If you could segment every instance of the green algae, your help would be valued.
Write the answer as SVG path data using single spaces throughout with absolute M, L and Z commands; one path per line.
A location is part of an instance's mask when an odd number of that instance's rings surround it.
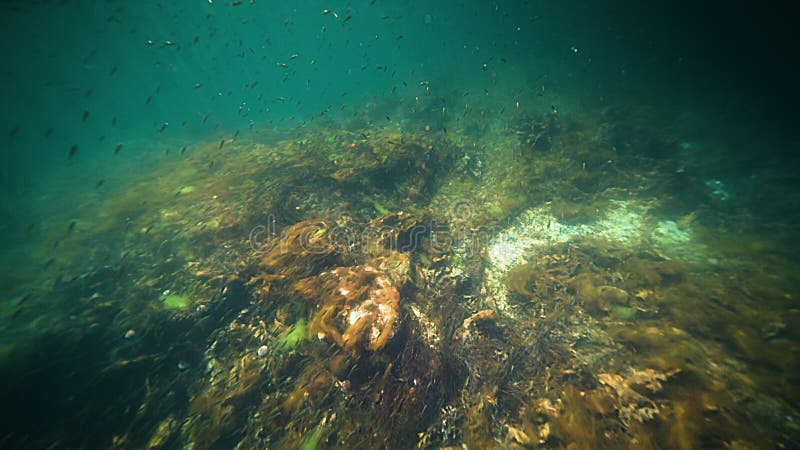
M 300 450 L 314 450 L 318 447 L 320 442 L 325 435 L 326 427 L 325 429 L 324 423 L 319 424 L 303 441 L 298 448 Z
M 381 205 L 380 203 L 373 199 L 372 202 L 373 206 L 378 213 L 383 216 L 387 215 L 391 213 L 388 209 Z
M 628 307 L 624 306 L 614 306 L 612 311 L 615 316 L 620 319 L 625 320 L 631 320 L 635 319 L 637 312 L 635 308 Z
M 290 351 L 296 348 L 300 343 L 304 341 L 307 333 L 307 327 L 304 319 L 300 319 L 276 341 L 276 345 L 279 350 L 284 351 Z
M 168 309 L 177 310 L 183 310 L 188 308 L 192 301 L 187 297 L 182 295 L 174 294 L 169 294 L 167 295 L 162 295 L 160 299 L 164 307 Z

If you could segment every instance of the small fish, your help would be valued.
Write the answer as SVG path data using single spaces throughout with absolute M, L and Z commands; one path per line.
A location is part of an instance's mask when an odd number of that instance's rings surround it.
M 91 89 L 89 89 L 84 93 L 84 97 L 89 97 L 93 94 L 93 90 Z
M 44 136 L 46 138 L 48 138 L 53 134 L 54 130 L 52 127 L 50 128 L 49 128 L 45 131 Z
M 68 158 L 71 158 L 75 156 L 78 150 L 78 148 L 77 144 L 73 144 L 70 148 L 68 154 Z
M 76 226 L 76 221 L 73 220 L 69 225 L 68 228 L 68 232 L 70 232 L 70 233 L 74 231 Z
M 148 234 L 152 229 L 154 226 L 154 224 L 149 224 L 144 231 L 144 234 Z M 177 192 L 180 193 L 180 191 Z
M 55 258 L 49 258 L 44 265 L 44 268 L 49 268 L 55 262 Z
M 197 82 L 199 83 L 195 83 L 194 88 L 197 89 L 201 88 L 203 85 L 204 84 Z
M 116 126 L 117 122 L 117 117 L 115 116 L 113 117 L 111 122 L 112 126 Z
M 134 329 L 128 329 L 123 336 L 123 338 L 127 340 L 132 338 L 135 336 L 136 332 Z
M 167 122 L 166 122 L 164 123 L 163 123 L 157 131 L 159 132 L 157 133 L 161 133 L 168 127 L 169 123 Z
M 343 27 L 352 17 L 351 15 L 347 15 L 349 16 L 346 16 L 342 23 Z
M 428 86 L 428 81 L 422 81 L 420 82 L 419 82 L 418 86 L 422 87 L 423 86 Z
M 21 314 L 24 309 L 25 308 L 19 307 L 14 311 L 10 319 L 12 322 L 16 320 L 17 317 Z
M 86 122 L 90 114 L 89 111 L 83 111 L 82 117 L 82 121 L 85 122 Z
M 287 68 L 288 66 L 288 64 L 284 63 L 277 63 L 277 66 L 284 68 Z
M 118 70 L 117 66 L 113 66 L 110 72 L 110 76 L 114 76 L 117 72 Z
M 28 300 L 32 297 L 32 293 L 28 293 L 24 296 L 18 301 L 16 306 L 19 307 L 21 306 Z
M 220 142 L 219 147 L 218 149 L 221 150 L 223 148 L 225 141 L 223 138 Z M 212 162 L 213 164 L 213 161 Z
M 199 41 L 199 35 L 196 35 L 193 40 L 193 44 L 197 44 Z
M 175 44 L 174 42 L 169 40 L 165 40 L 163 43 L 164 46 L 173 46 Z
M 331 10 L 327 9 L 323 9 L 322 14 L 325 15 L 331 13 Z
M 146 100 L 145 104 L 150 104 L 152 100 L 152 95 L 150 96 L 148 96 Z
M 232 6 L 238 6 L 242 4 L 243 2 L 240 0 L 236 0 L 232 2 Z
M 121 151 L 123 144 L 120 143 L 119 145 L 118 143 L 114 149 L 114 155 L 117 155 Z
M 291 56 L 290 54 L 289 60 L 293 60 L 297 58 L 300 55 L 296 54 L 292 54 Z
M 101 187 L 105 183 L 105 179 L 101 179 L 97 181 L 95 185 L 95 189 L 97 189 Z
M 183 146 L 180 150 L 180 154 L 183 155 L 186 151 L 187 147 L 185 146 Z

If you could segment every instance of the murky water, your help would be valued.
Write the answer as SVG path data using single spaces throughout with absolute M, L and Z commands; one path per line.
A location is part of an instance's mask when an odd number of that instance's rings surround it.
M 401 2 L 376 0 L 344 4 L 325 2 L 3 2 L 4 49 L 2 207 L 0 337 L 3 413 L 0 448 L 470 448 L 662 448 L 796 448 L 800 439 L 798 403 L 798 178 L 791 75 L 781 68 L 782 22 L 750 17 L 735 7 L 554 4 L 550 2 Z

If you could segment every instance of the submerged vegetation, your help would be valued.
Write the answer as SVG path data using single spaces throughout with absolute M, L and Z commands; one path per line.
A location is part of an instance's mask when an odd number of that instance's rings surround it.
M 567 448 L 792 448 L 800 438 L 796 257 L 780 247 L 781 229 L 767 239 L 745 201 L 725 203 L 705 183 L 710 177 L 708 155 L 669 157 L 679 140 L 613 109 L 565 119 L 555 114 L 519 114 L 512 126 L 486 124 L 440 131 L 408 131 L 399 126 L 306 129 L 288 139 L 264 134 L 200 145 L 181 162 L 167 164 L 132 184 L 82 219 L 57 261 L 59 273 L 24 305 L 34 310 L 46 297 L 80 299 L 63 306 L 72 323 L 1 350 L 5 398 L 14 400 L 16 419 L 5 423 L 0 443 L 20 448 L 55 442 L 69 448 Z M 632 156 L 626 148 L 645 145 L 661 150 Z

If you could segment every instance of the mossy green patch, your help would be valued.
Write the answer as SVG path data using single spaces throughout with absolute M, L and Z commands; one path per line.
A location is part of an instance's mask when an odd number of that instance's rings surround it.
M 300 319 L 276 341 L 276 345 L 279 350 L 286 351 L 290 351 L 296 348 L 306 337 L 307 329 L 305 320 Z
M 191 303 L 190 299 L 185 296 L 174 294 L 170 294 L 166 295 L 162 295 L 160 298 L 164 307 L 168 309 L 178 310 L 182 310 L 188 308 Z
M 189 194 L 195 192 L 196 188 L 195 186 L 184 186 L 179 189 L 179 193 L 182 194 Z
M 390 214 L 390 211 L 375 200 L 373 198 L 372 202 L 375 209 L 380 215 L 386 215 Z
M 633 320 L 636 316 L 637 311 L 634 308 L 622 306 L 613 306 L 613 315 L 623 320 Z
M 320 424 L 305 438 L 298 448 L 300 450 L 315 450 L 318 446 L 320 442 L 325 435 L 326 431 L 324 424 Z

